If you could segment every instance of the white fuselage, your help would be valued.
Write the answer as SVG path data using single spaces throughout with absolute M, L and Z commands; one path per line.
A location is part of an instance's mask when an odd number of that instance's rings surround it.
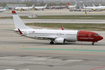
M 95 7 L 87 6 L 89 7 L 84 7 L 84 9 L 95 9 Z
M 76 8 L 76 6 L 77 4 L 73 5 L 69 5 L 68 8 Z
M 101 10 L 105 9 L 105 6 L 97 6 L 98 9 L 103 9 Z
M 0 12 L 2 12 L 6 11 L 6 9 L 0 9 Z
M 35 6 L 34 8 L 37 10 L 42 10 L 46 8 L 47 7 L 47 3 L 45 6 Z
M 35 9 L 40 10 L 47 8 L 45 6 L 41 6 L 39 7 L 35 7 Z
M 105 9 L 105 7 L 99 6 L 90 7 L 88 6 L 89 7 L 84 7 L 84 9 L 94 9 L 98 10 L 99 9 L 100 10 Z
M 32 9 L 32 7 L 17 7 L 14 9 L 24 9 L 25 10 Z
M 21 30 L 23 34 L 24 35 L 28 37 L 37 38 L 39 38 L 52 39 L 50 38 L 54 39 L 59 38 L 63 38 L 67 40 L 68 41 L 77 41 L 77 36 L 78 30 L 41 30 L 37 29 L 39 30 L 35 29 L 23 29 L 25 30 Z

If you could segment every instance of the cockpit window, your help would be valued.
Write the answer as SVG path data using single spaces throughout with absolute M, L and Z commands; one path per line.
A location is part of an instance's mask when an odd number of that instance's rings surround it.
M 94 34 L 94 36 L 100 36 L 98 34 Z

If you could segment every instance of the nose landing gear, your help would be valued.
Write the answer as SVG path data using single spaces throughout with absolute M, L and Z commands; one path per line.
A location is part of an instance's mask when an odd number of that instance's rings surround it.
M 94 45 L 94 42 L 92 42 L 92 45 Z

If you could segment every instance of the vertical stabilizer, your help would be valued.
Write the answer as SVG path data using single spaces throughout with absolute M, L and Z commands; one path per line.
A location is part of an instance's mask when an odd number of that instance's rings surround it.
M 100 2 L 99 5 L 100 6 L 101 6 Z
M 44 7 L 46 8 L 47 7 L 47 3 Z
M 8 9 L 8 5 L 5 5 L 7 6 L 3 9 L 7 10 Z
M 83 8 L 86 8 L 84 4 L 83 3 Z
M 76 3 L 74 6 L 76 7 L 77 6 L 77 2 L 78 1 L 74 0 Z
M 96 7 L 94 6 L 96 5 L 92 4 L 93 7 Z
M 20 29 L 33 29 L 31 28 L 26 26 L 20 18 L 15 11 L 12 11 L 13 18 L 16 30 L 17 29 L 19 28 Z
M 69 6 L 69 2 L 65 5 L 68 6 Z
M 35 7 L 35 3 L 30 7 L 34 8 Z

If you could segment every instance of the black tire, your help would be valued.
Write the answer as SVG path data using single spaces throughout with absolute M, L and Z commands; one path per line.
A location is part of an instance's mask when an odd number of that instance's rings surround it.
M 94 45 L 94 43 L 91 44 Z
M 50 44 L 54 44 L 53 40 L 51 43 L 50 41 Z

